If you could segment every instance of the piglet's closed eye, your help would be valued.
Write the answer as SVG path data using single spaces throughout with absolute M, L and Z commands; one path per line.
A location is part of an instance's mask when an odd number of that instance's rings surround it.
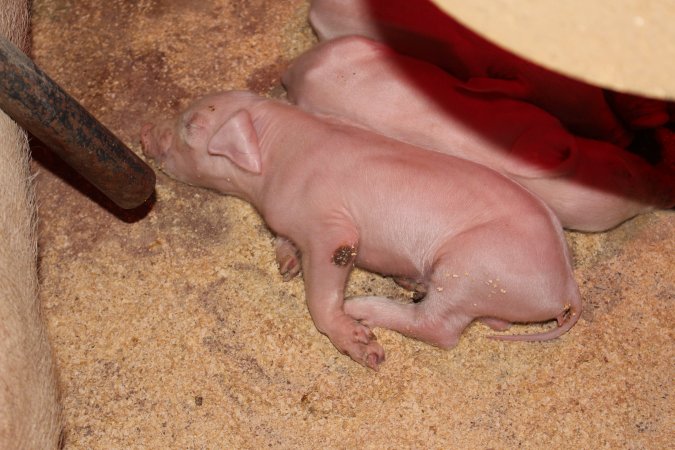
M 248 111 L 242 109 L 235 113 L 218 128 L 209 142 L 207 147 L 209 155 L 218 156 L 224 156 L 231 160 L 236 165 L 245 170 L 255 174 L 261 173 L 261 155 L 257 137 L 251 117 Z

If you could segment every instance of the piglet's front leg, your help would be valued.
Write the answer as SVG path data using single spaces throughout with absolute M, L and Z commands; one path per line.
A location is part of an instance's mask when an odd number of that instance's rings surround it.
M 299 251 L 293 243 L 287 239 L 282 237 L 275 237 L 275 248 L 276 260 L 280 274 L 285 282 L 289 281 L 299 274 L 301 270 L 300 255 Z
M 344 287 L 353 265 L 357 249 L 355 239 L 340 240 L 326 239 L 313 243 L 308 251 L 303 251 L 302 262 L 308 308 L 312 318 L 318 330 L 327 336 L 340 352 L 348 355 L 357 362 L 375 371 L 384 360 L 384 350 L 376 341 L 376 337 L 368 327 L 344 313 Z

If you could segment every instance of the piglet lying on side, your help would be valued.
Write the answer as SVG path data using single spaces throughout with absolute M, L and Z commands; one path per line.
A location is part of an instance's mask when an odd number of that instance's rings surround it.
M 558 221 L 542 202 L 499 173 L 474 163 L 422 149 L 335 121 L 321 118 L 284 103 L 262 98 L 247 92 L 229 92 L 201 98 L 176 119 L 142 128 L 143 151 L 176 179 L 239 197 L 252 203 L 274 233 L 279 236 L 278 259 L 285 262 L 300 254 L 308 307 L 315 325 L 338 349 L 360 363 L 376 370 L 385 357 L 370 328 L 381 326 L 445 348 L 454 347 L 463 329 L 476 318 L 496 329 L 504 329 L 512 322 L 533 322 L 557 319 L 559 327 L 544 333 L 520 336 L 498 336 L 504 339 L 535 340 L 555 338 L 569 329 L 578 320 L 581 308 L 578 289 L 573 277 L 565 241 Z M 404 304 L 378 297 L 362 297 L 344 301 L 344 288 L 353 265 L 425 286 L 426 298 L 419 304 Z M 297 274 L 299 263 L 283 266 Z
M 588 231 L 601 231 L 611 228 L 636 215 L 658 208 L 669 208 L 675 205 L 675 181 L 667 169 L 652 166 L 635 155 L 609 143 L 576 137 L 567 132 L 556 118 L 534 105 L 509 98 L 476 92 L 470 84 L 462 83 L 434 65 L 398 54 L 383 44 L 360 37 L 346 37 L 322 43 L 297 59 L 283 77 L 291 99 L 303 108 L 313 112 L 343 117 L 387 135 L 419 146 L 484 164 L 510 177 L 541 197 L 553 210 L 566 228 Z

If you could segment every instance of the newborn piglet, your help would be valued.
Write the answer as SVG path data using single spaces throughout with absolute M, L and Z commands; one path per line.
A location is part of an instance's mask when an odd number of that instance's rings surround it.
M 304 109 L 312 112 L 336 116 L 370 128 L 388 136 L 435 151 L 467 159 L 490 167 L 508 176 L 542 198 L 556 214 L 564 227 L 584 231 L 605 231 L 638 214 L 675 205 L 675 176 L 667 166 L 652 166 L 637 156 L 610 143 L 577 137 L 567 132 L 556 118 L 534 105 L 499 95 L 487 94 L 470 83 L 463 83 L 432 64 L 398 54 L 383 44 L 361 37 L 345 37 L 320 44 L 298 58 L 284 75 L 283 80 L 291 99 Z
M 543 333 L 499 338 L 527 340 L 555 338 L 569 329 L 579 318 L 581 303 L 560 224 L 544 203 L 508 178 L 480 165 L 406 144 L 336 120 L 319 117 L 282 102 L 262 98 L 251 93 L 234 91 L 203 97 L 175 119 L 142 127 L 142 143 L 145 154 L 157 160 L 163 170 L 178 180 L 242 198 L 253 205 L 278 237 L 277 254 L 285 278 L 292 278 L 302 266 L 308 308 L 315 325 L 341 351 L 363 365 L 377 370 L 385 356 L 371 329 L 382 326 L 444 348 L 454 347 L 466 326 L 476 318 L 499 330 L 514 322 L 536 322 L 558 319 L 559 327 Z M 421 303 L 404 304 L 380 297 L 359 297 L 344 301 L 345 285 L 353 266 L 425 285 L 427 294 Z

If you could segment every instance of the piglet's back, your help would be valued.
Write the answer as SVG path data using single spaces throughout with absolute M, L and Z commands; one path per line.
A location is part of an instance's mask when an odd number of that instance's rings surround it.
M 264 116 L 275 122 L 268 124 L 268 134 L 263 138 L 273 149 L 277 182 L 267 191 L 275 194 L 268 205 L 276 212 L 264 215 L 271 227 L 285 235 L 283 226 L 277 227 L 277 219 L 299 218 L 292 228 L 306 230 L 310 223 L 317 222 L 320 229 L 331 218 L 346 217 L 357 226 L 363 255 L 372 255 L 372 264 L 366 267 L 376 271 L 386 265 L 386 259 L 402 258 L 410 262 L 409 268 L 423 269 L 431 257 L 452 237 L 485 224 L 499 222 L 512 233 L 548 242 L 557 261 L 567 265 L 563 253 L 564 243 L 558 221 L 542 201 L 515 182 L 484 166 L 448 155 L 422 149 L 343 122 L 337 119 L 310 114 L 283 103 L 268 102 Z
M 426 150 L 348 125 L 332 123 L 324 125 L 328 130 L 321 144 L 323 156 L 327 159 L 322 165 L 327 168 L 323 183 L 330 184 L 329 179 L 339 186 L 346 203 L 355 215 L 360 211 L 365 215 L 382 218 L 389 215 L 423 217 L 428 221 L 440 220 L 444 224 L 460 230 L 463 226 L 504 217 L 516 217 L 524 215 L 542 215 L 547 223 L 550 213 L 545 205 L 522 186 L 485 166 L 455 157 Z M 369 201 L 364 201 L 364 197 L 374 197 Z

